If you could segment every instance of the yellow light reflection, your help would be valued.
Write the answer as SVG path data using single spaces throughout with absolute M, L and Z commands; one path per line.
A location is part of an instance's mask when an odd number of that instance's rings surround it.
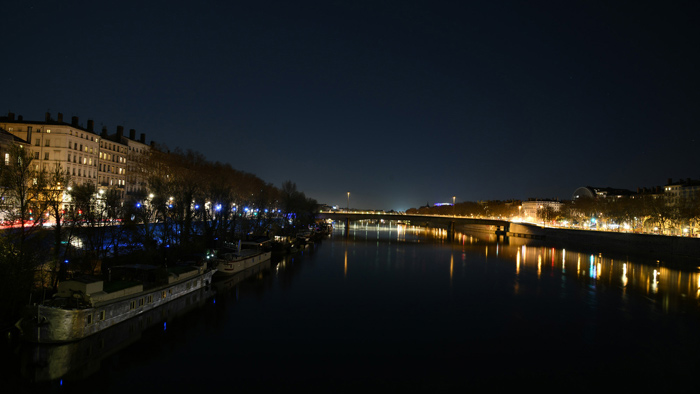
M 521 254 L 520 250 L 518 250 L 516 258 L 516 275 L 519 275 L 520 271 L 520 266 Z M 700 292 L 700 289 L 699 290 Z
M 580 270 L 581 258 L 579 253 L 577 260 L 577 276 L 581 275 L 580 274 Z
M 540 253 L 538 256 L 538 272 L 537 270 L 538 279 L 539 279 L 541 275 L 542 260 L 542 256 Z
M 344 271 L 344 277 L 347 277 L 347 263 L 348 259 L 347 254 L 347 249 L 345 250 L 345 254 Z

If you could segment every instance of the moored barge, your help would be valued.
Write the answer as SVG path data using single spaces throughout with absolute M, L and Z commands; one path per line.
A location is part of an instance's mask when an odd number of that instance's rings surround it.
M 43 303 L 28 306 L 23 315 L 16 325 L 25 340 L 38 343 L 60 343 L 78 340 L 89 336 L 141 314 L 201 288 L 209 286 L 214 271 L 203 266 L 179 266 L 164 268 L 147 265 L 132 264 L 110 268 L 109 281 L 91 277 L 83 277 L 61 282 L 54 298 Z

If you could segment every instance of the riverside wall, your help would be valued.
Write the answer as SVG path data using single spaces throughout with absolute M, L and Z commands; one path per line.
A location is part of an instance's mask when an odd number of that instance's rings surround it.
M 587 249 L 600 249 L 617 253 L 654 257 L 680 257 L 685 259 L 696 260 L 700 263 L 700 238 L 681 237 L 643 234 L 608 232 L 552 228 L 547 228 L 530 224 L 512 223 L 507 234 L 510 237 L 540 239 L 566 247 L 572 247 L 581 246 Z

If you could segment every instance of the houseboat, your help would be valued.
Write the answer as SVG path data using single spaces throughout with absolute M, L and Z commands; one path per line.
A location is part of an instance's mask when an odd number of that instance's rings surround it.
M 137 316 L 204 287 L 208 287 L 215 271 L 204 266 L 188 265 L 165 268 L 148 265 L 133 264 L 113 267 L 109 271 L 108 280 L 91 277 L 84 277 L 60 282 L 57 293 L 52 299 L 40 304 L 28 306 L 22 317 L 16 324 L 22 337 L 30 342 L 43 343 L 62 343 L 82 339 Z
M 215 260 L 217 272 L 217 275 L 232 275 L 271 259 L 272 253 L 270 247 L 265 244 L 269 241 L 261 242 L 245 242 L 239 241 L 237 245 L 236 249 L 224 249 L 218 253 L 219 257 Z

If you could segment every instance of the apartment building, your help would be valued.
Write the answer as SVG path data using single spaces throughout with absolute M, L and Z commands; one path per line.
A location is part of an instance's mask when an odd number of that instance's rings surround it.
M 99 153 L 98 176 L 98 185 L 100 189 L 115 189 L 119 191 L 123 200 L 125 193 L 127 181 L 127 158 L 128 146 L 122 143 L 123 131 L 123 126 L 117 126 L 117 134 L 109 136 L 106 128 L 103 128 L 99 145 L 100 149 Z
M 677 204 L 683 201 L 694 200 L 700 196 L 700 180 L 696 180 L 688 178 L 679 180 L 674 182 L 670 177 L 667 183 L 664 187 L 664 195 L 671 204 Z
M 55 119 L 47 112 L 43 121 L 26 120 L 10 112 L 7 116 L 0 117 L 0 128 L 16 138 L 26 141 L 33 158 L 32 164 L 35 170 L 53 171 L 58 167 L 71 176 L 70 185 L 78 185 L 88 182 L 94 184 L 98 190 L 117 189 L 123 198 L 140 191 L 145 192 L 147 184 L 147 177 L 144 168 L 151 146 L 145 143 L 145 134 L 142 132 L 138 141 L 135 130 L 131 129 L 128 137 L 124 136 L 124 126 L 118 126 L 115 134 L 109 134 L 104 126 L 99 135 L 94 131 L 94 120 L 88 120 L 85 127 L 79 123 L 79 117 L 73 116 L 70 122 L 66 122 L 62 113 L 58 113 Z
M 13 113 L 9 113 L 7 117 L 0 118 L 0 127 L 13 135 L 26 141 L 33 157 L 34 170 L 54 171 L 57 167 L 70 175 L 72 184 L 96 183 L 98 178 L 99 143 L 100 137 L 93 132 L 94 122 L 88 119 L 87 127 L 80 126 L 78 117 L 73 116 L 70 123 L 64 121 L 62 113 L 58 113 L 57 119 L 53 119 L 50 113 L 46 113 L 44 121 L 37 121 L 25 120 L 20 116 L 16 118 Z
M 146 193 L 147 187 L 146 160 L 147 162 L 151 146 L 146 143 L 146 138 L 144 133 L 140 133 L 140 139 L 136 141 L 136 131 L 131 128 L 128 138 L 122 136 L 121 143 L 127 146 L 127 168 L 126 191 L 127 196 Z

